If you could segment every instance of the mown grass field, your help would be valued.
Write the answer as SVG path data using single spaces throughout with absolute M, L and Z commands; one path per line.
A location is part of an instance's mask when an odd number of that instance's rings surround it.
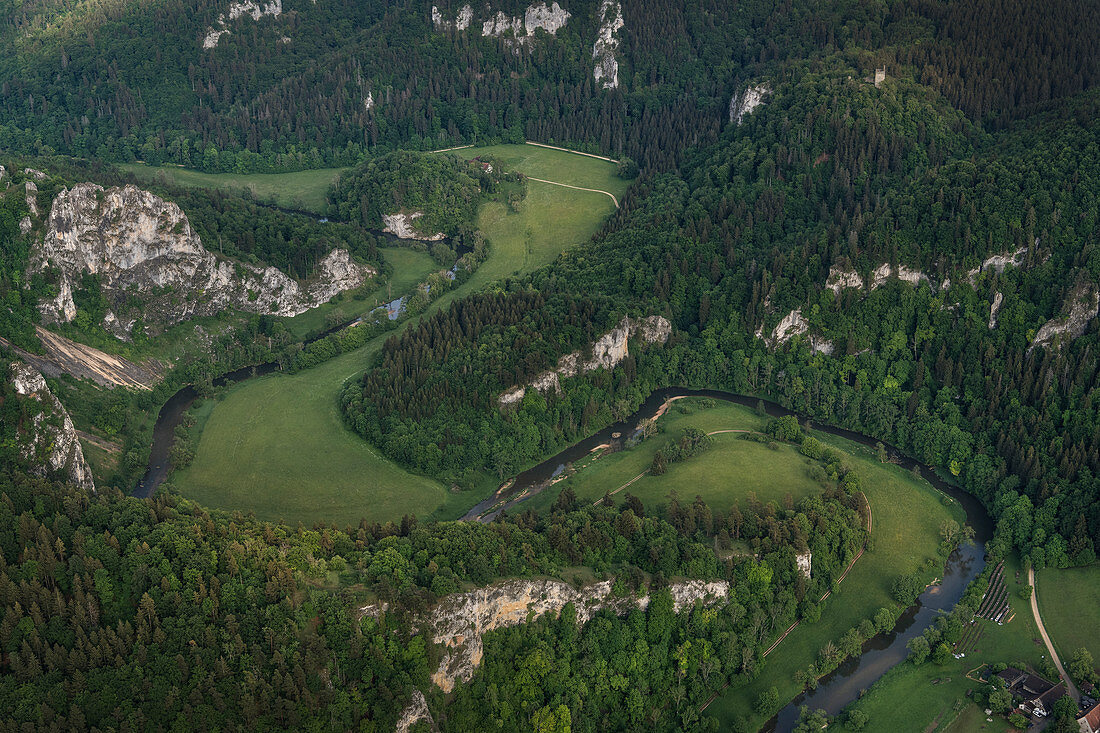
M 235 174 L 227 173 L 213 174 L 172 166 L 155 167 L 137 163 L 119 165 L 121 169 L 131 173 L 142 180 L 155 180 L 162 176 L 170 183 L 180 186 L 225 189 L 234 191 L 249 190 L 255 199 L 265 201 L 272 200 L 278 206 L 321 214 L 325 212 L 327 191 L 335 178 L 348 168 L 319 169 L 275 174 Z
M 421 517 L 456 518 L 479 499 L 475 492 L 452 494 L 436 481 L 412 474 L 393 464 L 344 426 L 337 397 L 346 380 L 361 375 L 391 333 L 310 370 L 292 375 L 271 375 L 232 387 L 215 405 L 206 421 L 191 467 L 172 476 L 172 484 L 183 494 L 211 507 L 255 512 L 258 517 L 309 523 L 320 520 L 355 525 L 361 518 L 386 521 L 412 512 Z M 518 213 L 509 211 L 505 204 L 487 203 L 479 214 L 479 223 L 491 245 L 489 258 L 468 281 L 432 303 L 430 312 L 504 277 L 532 270 L 552 261 L 559 254 L 590 239 L 614 207 L 606 195 L 532 183 L 527 201 Z M 614 173 L 614 164 L 568 153 L 532 148 L 544 167 L 556 159 L 561 170 L 593 188 L 602 187 Z M 596 163 L 603 174 L 588 181 L 582 171 L 594 169 Z
M 795 672 L 813 662 L 827 641 L 836 641 L 849 629 L 872 616 L 879 608 L 896 605 L 890 594 L 890 587 L 896 577 L 922 567 L 931 559 L 938 570 L 926 572 L 929 579 L 943 567 L 937 551 L 940 540 L 940 523 L 949 518 L 963 521 L 964 512 L 956 503 L 898 466 L 880 463 L 870 448 L 822 433 L 814 433 L 821 441 L 845 452 L 851 465 L 859 474 L 873 513 L 873 550 L 865 552 L 836 592 L 827 600 L 820 620 L 815 624 L 803 624 L 796 628 L 769 657 L 760 676 L 748 686 L 728 690 L 707 709 L 707 713 L 718 717 L 723 727 L 729 728 L 736 719 L 746 715 L 754 726 L 761 726 L 766 721 L 753 711 L 753 702 L 764 691 L 775 685 L 783 702 L 793 699 L 800 690 L 794 679 Z M 728 427 L 740 427 L 735 422 Z
M 1067 664 L 1070 656 L 1076 649 L 1084 647 L 1090 651 L 1094 659 L 1100 664 L 1100 563 L 1081 568 L 1071 568 L 1062 570 L 1050 568 L 1039 571 L 1036 578 L 1038 602 L 1044 625 L 1063 663 Z
M 754 430 L 762 428 L 765 420 L 753 411 L 733 404 L 720 403 L 708 409 L 699 409 L 699 400 L 676 400 L 659 422 L 659 434 L 631 449 L 601 457 L 587 465 L 561 484 L 561 488 L 570 487 L 580 499 L 594 503 L 609 492 L 616 492 L 614 499 L 620 503 L 627 493 L 637 496 L 649 509 L 668 502 L 670 492 L 675 491 L 681 501 L 691 502 L 699 495 L 714 509 L 725 508 L 753 493 L 762 504 L 771 501 L 781 506 L 788 492 L 794 500 L 820 491 L 822 487 L 809 477 L 810 460 L 790 445 L 778 445 L 775 451 L 763 444 L 742 439 L 738 433 L 713 434 L 709 449 L 690 460 L 669 465 L 666 474 L 659 476 L 646 475 L 619 491 L 628 482 L 649 469 L 656 451 L 681 435 L 685 428 L 692 427 L 708 432 L 731 429 Z M 549 506 L 559 491 L 547 491 L 521 505 L 522 509 Z

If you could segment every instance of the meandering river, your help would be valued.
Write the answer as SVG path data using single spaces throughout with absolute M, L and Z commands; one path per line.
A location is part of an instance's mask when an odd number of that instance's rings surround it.
M 893 461 L 918 473 L 938 490 L 959 502 L 975 532 L 975 543 L 960 547 L 948 558 L 942 582 L 925 590 L 915 605 L 906 610 L 893 630 L 879 635 L 865 643 L 862 655 L 848 660 L 820 680 L 816 690 L 799 695 L 770 720 L 766 729 L 785 733 L 795 726 L 802 705 L 834 715 L 862 694 L 890 668 L 907 658 L 906 642 L 923 632 L 941 612 L 950 610 L 962 596 L 967 586 L 985 567 L 984 545 L 992 536 L 993 522 L 979 500 L 942 480 L 930 469 L 887 445 Z M 632 416 L 574 444 L 558 454 L 517 475 L 507 486 L 473 508 L 463 519 L 486 521 L 540 492 L 571 463 L 589 454 L 593 449 L 610 441 L 614 432 L 629 437 L 641 420 L 651 417 L 672 397 L 700 396 L 730 402 L 752 408 L 761 402 L 770 416 L 799 415 L 776 403 L 756 397 L 711 390 L 667 388 L 655 391 Z M 180 390 L 163 405 L 157 420 L 148 470 L 131 495 L 149 497 L 167 475 L 169 454 L 177 425 L 198 395 L 190 385 Z M 215 380 L 215 387 L 273 371 L 277 365 L 270 363 L 236 370 Z M 815 429 L 875 448 L 878 440 L 849 430 L 815 424 Z

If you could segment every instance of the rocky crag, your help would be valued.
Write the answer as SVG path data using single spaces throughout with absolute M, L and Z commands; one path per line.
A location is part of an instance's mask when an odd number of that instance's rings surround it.
M 764 104 L 767 96 L 771 93 L 771 89 L 764 84 L 751 85 L 744 89 L 733 94 L 729 106 L 729 122 L 739 125 L 758 107 Z
M 507 15 L 502 11 L 498 11 L 482 23 L 482 36 L 507 37 L 515 44 L 524 45 L 530 42 L 537 30 L 541 29 L 553 36 L 564 26 L 572 15 L 556 2 L 548 6 L 544 1 L 529 5 L 522 18 Z
M 282 12 L 282 0 L 269 0 L 269 2 L 260 2 L 260 0 L 237 0 L 231 3 L 226 13 L 220 15 L 212 27 L 208 29 L 202 43 L 203 49 L 211 49 L 217 46 L 222 36 L 231 33 L 228 29 L 229 21 L 235 20 L 245 15 L 249 15 L 256 21 L 265 16 L 278 17 Z
M 31 406 L 26 413 L 31 416 L 20 427 L 20 445 L 22 457 L 30 464 L 32 472 L 39 476 L 61 478 L 85 490 L 94 491 L 95 486 L 74 426 L 66 409 L 49 389 L 40 373 L 29 365 L 19 362 L 12 362 L 9 369 L 9 378 L 17 395 L 26 400 Z
M 611 369 L 618 365 L 628 354 L 628 343 L 630 338 L 639 337 L 646 344 L 665 343 L 671 334 L 671 323 L 662 316 L 651 316 L 635 320 L 625 316 L 616 328 L 599 338 L 592 346 L 590 358 L 586 359 L 580 350 L 560 357 L 557 368 L 538 375 L 529 384 L 512 387 L 500 395 L 498 403 L 502 406 L 520 402 L 529 386 L 541 392 L 560 391 L 560 378 L 572 377 L 601 368 Z
M 619 86 L 618 72 L 619 66 L 616 54 L 619 46 L 618 32 L 624 27 L 624 22 L 621 5 L 618 0 L 602 0 L 598 13 L 600 23 L 597 38 L 593 48 L 593 58 L 595 62 L 594 81 L 604 89 L 613 89 Z
M 53 267 L 59 274 L 57 297 L 39 303 L 44 319 L 49 322 L 70 322 L 77 314 L 72 292 L 80 287 L 84 273 L 93 273 L 112 306 L 102 324 L 119 338 L 127 338 L 138 316 L 153 327 L 170 325 L 194 316 L 212 315 L 227 309 L 283 316 L 294 316 L 324 302 L 343 290 L 358 287 L 375 274 L 374 268 L 354 262 L 346 249 L 335 249 L 324 257 L 309 280 L 301 284 L 274 267 L 261 267 L 234 262 L 205 250 L 180 207 L 134 186 L 106 189 L 92 183 L 83 183 L 59 192 L 51 207 L 44 239 L 33 247 L 30 258 L 31 274 Z
M 1100 311 L 1100 294 L 1095 283 L 1083 278 L 1072 289 L 1063 306 L 1064 315 L 1049 320 L 1038 330 L 1032 342 L 1031 349 L 1040 346 L 1049 346 L 1063 343 L 1081 336 Z
M 604 581 L 577 588 L 560 580 L 540 579 L 518 579 L 505 581 L 469 592 L 448 595 L 418 625 L 431 631 L 433 642 L 445 648 L 437 671 L 432 676 L 432 682 L 445 692 L 450 692 L 458 681 L 468 682 L 480 665 L 483 655 L 482 635 L 491 631 L 525 623 L 547 613 L 558 614 L 570 602 L 576 607 L 578 624 L 586 623 L 600 610 L 610 610 L 620 615 L 636 608 L 645 610 L 649 602 L 648 595 L 616 596 L 612 594 L 612 581 Z M 692 580 L 670 584 L 669 589 L 673 597 L 675 611 L 679 612 L 700 601 L 708 605 L 723 602 L 729 594 L 729 584 L 724 581 Z M 378 616 L 384 609 L 368 606 L 360 610 L 365 615 Z
M 417 240 L 427 242 L 444 240 L 444 235 L 441 231 L 433 234 L 422 234 L 416 229 L 415 221 L 423 216 L 423 212 L 419 211 L 412 212 L 387 214 L 382 215 L 384 227 L 383 231 L 390 233 L 401 239 Z

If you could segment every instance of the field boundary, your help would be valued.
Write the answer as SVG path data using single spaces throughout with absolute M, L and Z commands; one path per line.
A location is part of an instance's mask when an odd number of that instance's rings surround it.
M 598 159 L 614 163 L 618 163 L 619 161 L 609 157 L 583 152 L 562 147 L 556 146 L 530 141 L 525 141 L 525 144 L 537 147 L 547 148 Z
M 586 188 L 558 182 L 537 178 L 530 176 L 526 176 L 527 179 L 552 185 L 555 185 L 581 191 L 600 193 L 609 196 L 618 210 L 619 204 L 617 198 L 612 194 L 610 192 L 598 189 Z
M 1080 695 L 1072 679 L 1066 672 L 1042 621 L 1038 605 L 1038 591 L 1036 583 L 1036 578 L 1033 567 L 1028 568 L 1028 581 L 1032 588 L 1030 604 L 1040 634 L 1062 679 L 1066 684 L 1069 695 L 1076 702 L 1080 703 Z

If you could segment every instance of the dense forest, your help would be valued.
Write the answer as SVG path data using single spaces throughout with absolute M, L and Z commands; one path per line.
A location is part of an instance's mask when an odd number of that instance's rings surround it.
M 817 619 L 816 599 L 863 545 L 866 504 L 853 475 L 788 509 L 754 503 L 715 516 L 705 504 L 670 502 L 662 517 L 648 516 L 636 500 L 581 509 L 567 492 L 547 515 L 526 514 L 491 524 L 450 523 L 422 525 L 410 516 L 397 523 L 291 529 L 242 517 L 213 514 L 168 494 L 146 502 L 110 492 L 92 495 L 27 477 L 6 453 L 0 483 L 0 641 L 4 662 L 0 691 L 4 727 L 61 730 L 172 728 L 391 728 L 414 689 L 426 690 L 437 653 L 412 622 L 442 595 L 502 577 L 553 575 L 580 562 L 615 579 L 616 594 L 652 593 L 649 608 L 622 618 L 603 612 L 582 629 L 571 606 L 559 618 L 488 635 L 486 672 L 439 710 L 445 729 L 538 728 L 546 715 L 571 717 L 575 730 L 598 730 L 645 718 L 660 729 L 712 729 L 714 720 L 699 720 L 697 702 L 721 686 L 753 679 L 764 643 L 794 618 Z M 713 610 L 697 606 L 677 616 L 665 586 L 671 577 L 727 579 L 734 589 L 731 602 Z M 727 543 L 732 530 L 756 549 L 756 558 L 734 555 L 720 563 L 708 545 L 720 534 Z M 391 606 L 382 616 L 359 615 L 353 602 L 364 593 Z M 796 570 L 795 553 L 813 551 L 813 580 Z M 559 676 L 540 679 L 552 659 Z M 514 675 L 513 659 L 522 659 L 525 675 Z M 15 404 L 8 386 L 0 404 Z M 479 704 L 487 686 L 491 705 Z M 607 695 L 584 695 L 585 686 Z
M 629 194 L 611 232 L 585 253 L 567 253 L 557 265 L 513 285 L 517 295 L 533 287 L 550 303 L 554 294 L 610 300 L 620 309 L 667 315 L 683 337 L 608 374 L 563 382 L 563 393 L 525 401 L 515 413 L 501 412 L 487 396 L 507 383 L 495 373 L 504 365 L 520 377 L 568 352 L 567 339 L 546 355 L 540 350 L 562 338 L 545 330 L 511 357 L 477 352 L 472 333 L 420 329 L 386 345 L 381 369 L 369 372 L 361 392 L 344 395 L 352 424 L 396 459 L 449 478 L 464 468 L 492 468 L 493 444 L 465 447 L 471 433 L 495 435 L 506 422 L 515 441 L 503 447 L 521 465 L 547 453 L 580 425 L 589 430 L 611 423 L 617 398 L 634 405 L 654 386 L 686 384 L 768 395 L 810 416 L 873 434 L 954 475 L 986 502 L 1002 525 L 994 551 L 1018 547 L 1038 565 L 1091 562 L 1100 539 L 1096 476 L 1100 474 L 1100 431 L 1094 417 L 1096 330 L 1061 346 L 1031 346 L 1038 327 L 1063 312 L 1068 298 L 1100 280 L 1096 214 L 1100 191 L 1099 94 L 1087 94 L 993 135 L 984 132 L 923 87 L 898 79 L 877 90 L 840 65 L 826 74 L 805 69 L 775 89 L 772 100 L 743 125 L 726 130 L 720 143 L 692 154 L 679 176 L 650 177 Z M 434 354 L 437 374 L 419 377 L 461 390 L 462 374 L 494 373 L 471 389 L 466 409 L 416 417 L 415 400 L 394 423 L 385 399 L 403 384 L 398 371 L 385 366 L 418 354 Z M 832 266 L 851 268 L 868 286 L 879 264 L 922 271 L 917 287 L 894 280 L 873 288 L 824 288 Z M 771 350 L 753 333 L 769 334 L 778 321 L 797 307 L 815 338 L 835 349 L 829 358 L 801 338 Z M 490 333 L 511 334 L 523 317 L 502 308 Z M 977 273 L 986 257 L 1018 253 L 1017 266 Z M 993 328 L 988 324 L 996 292 L 1002 300 Z M 538 365 L 515 367 L 526 349 Z M 637 396 L 630 389 L 636 370 L 642 375 Z M 531 301 L 529 318 L 537 320 L 542 306 Z
M 380 229 L 384 226 L 383 215 L 400 213 L 417 214 L 411 226 L 422 236 L 430 237 L 438 233 L 454 237 L 463 225 L 472 226 L 480 204 L 486 196 L 500 193 L 506 182 L 515 184 L 513 194 L 517 202 L 524 194 L 518 173 L 504 171 L 502 164 L 489 158 L 466 161 L 462 157 L 443 155 L 427 155 L 401 151 L 370 159 L 339 177 L 328 194 L 331 212 L 342 221 L 361 223 L 365 228 Z
M 832 4 L 692 1 L 671 3 L 623 2 L 617 88 L 607 89 L 593 80 L 599 3 L 587 0 L 565 3 L 571 18 L 554 36 L 542 35 L 516 49 L 508 39 L 480 35 L 481 12 L 467 31 L 433 26 L 430 2 L 284 1 L 278 16 L 236 18 L 214 48 L 203 48 L 203 40 L 228 8 L 221 0 L 164 0 L 70 7 L 55 0 L 27 3 L 10 0 L 0 13 L 0 38 L 15 51 L 0 59 L 0 148 L 38 154 L 58 152 L 118 161 L 170 162 L 209 171 L 255 172 L 356 164 L 368 153 L 397 147 L 431 149 L 462 143 L 532 140 L 566 142 L 639 161 L 644 168 L 675 166 L 686 149 L 717 140 L 731 94 L 748 80 L 774 73 L 792 60 L 840 51 L 865 73 L 885 62 L 895 75 L 908 75 L 940 93 L 977 121 L 1000 126 L 1026 109 L 1089 89 L 1099 75 L 1097 15 L 1086 3 L 1000 2 L 993 8 L 925 0 L 880 4 L 849 0 Z M 523 17 L 523 3 L 511 0 L 492 9 Z M 461 2 L 440 5 L 441 17 L 453 18 Z

